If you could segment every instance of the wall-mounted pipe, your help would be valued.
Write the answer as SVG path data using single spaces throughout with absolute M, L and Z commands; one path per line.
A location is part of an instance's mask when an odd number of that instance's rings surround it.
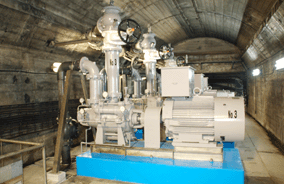
M 62 98 L 64 94 L 64 87 L 66 72 L 69 70 L 79 71 L 79 62 L 77 61 L 73 62 L 69 61 L 67 62 L 63 62 L 60 66 L 58 70 L 57 76 L 58 84 L 58 93 L 59 107 L 59 111 L 61 108 L 61 104 Z M 76 133 L 75 129 L 74 131 L 75 126 L 71 126 L 69 121 L 67 121 L 65 126 L 64 133 L 64 142 L 62 150 L 62 163 L 65 164 L 71 164 L 71 160 L 70 149 L 71 139 Z M 70 120 L 70 116 L 68 111 L 67 114 L 67 119 Z
M 80 61 L 80 68 L 82 71 L 87 73 L 88 71 L 87 79 L 90 80 L 90 98 L 88 103 L 92 104 L 97 103 L 98 103 L 101 96 L 100 77 L 99 70 L 95 62 L 90 61 L 87 57 L 83 57 Z
M 79 69 L 79 62 L 77 61 L 71 62 L 73 61 L 66 61 L 68 62 L 63 62 L 60 66 L 58 70 L 57 76 L 58 84 L 58 91 L 59 95 L 58 93 L 59 105 L 59 110 L 61 106 L 61 100 L 64 93 L 64 89 L 65 77 L 67 70 L 70 70 L 79 71 L 80 67 Z
M 134 81 L 134 92 L 133 97 L 136 98 L 141 98 L 142 94 L 141 93 L 141 85 L 142 79 L 139 73 L 136 69 L 132 68 L 132 74 Z

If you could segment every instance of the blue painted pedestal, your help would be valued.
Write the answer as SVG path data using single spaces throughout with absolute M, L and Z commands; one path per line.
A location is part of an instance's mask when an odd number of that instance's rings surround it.
M 221 162 L 198 161 L 176 160 L 160 158 L 156 158 L 133 156 L 128 156 L 111 154 L 101 153 L 93 153 L 87 152 L 77 156 L 76 165 L 77 163 L 77 175 L 105 179 L 130 182 L 139 183 L 186 183 L 195 184 L 199 183 L 210 184 L 244 184 L 244 172 L 239 152 L 237 148 L 224 148 L 223 153 L 224 159 L 223 163 Z

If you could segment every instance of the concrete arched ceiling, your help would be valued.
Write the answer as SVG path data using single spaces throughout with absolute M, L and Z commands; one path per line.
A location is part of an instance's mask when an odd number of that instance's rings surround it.
M 175 55 L 186 55 L 184 54 L 191 55 L 204 55 L 208 54 L 212 55 L 223 54 L 233 54 L 240 55 L 240 50 L 235 45 L 220 39 L 214 38 L 206 38 L 202 37 L 204 38 L 199 38 L 189 39 L 187 40 L 174 45 L 174 49 Z
M 188 39 L 203 37 L 211 37 L 221 39 L 236 45 L 244 53 L 251 45 L 263 28 L 265 24 L 277 9 L 283 0 L 116 0 L 115 5 L 120 7 L 122 11 L 121 15 L 123 19 L 128 18 L 134 19 L 146 29 L 147 25 L 151 23 L 153 32 L 155 32 L 160 43 L 170 43 L 175 44 Z M 96 25 L 98 18 L 102 15 L 101 11 L 103 7 L 108 5 L 109 0 L 5 0 L 0 2 L 0 18 L 1 22 L 0 29 L 0 42 L 3 44 L 10 44 L 18 46 L 44 50 L 50 52 L 59 52 L 58 50 L 46 47 L 50 40 L 63 41 L 79 39 L 83 38 L 86 31 Z M 79 44 L 66 47 L 62 49 L 73 53 L 76 52 L 89 55 L 100 54 L 89 48 L 87 44 Z M 264 37 L 264 42 L 271 42 Z
M 149 1 L 145 0 L 139 1 L 129 1 L 126 0 L 122 1 L 117 1 L 116 4 L 123 9 L 123 17 L 130 17 L 136 20 L 145 27 L 147 24 L 151 24 L 153 28 L 153 32 L 155 32 L 159 38 L 166 42 L 175 44 L 186 39 L 200 37 L 215 37 L 234 43 L 236 42 L 241 25 L 245 9 L 247 4 L 247 0 L 192 0 L 157 0 Z

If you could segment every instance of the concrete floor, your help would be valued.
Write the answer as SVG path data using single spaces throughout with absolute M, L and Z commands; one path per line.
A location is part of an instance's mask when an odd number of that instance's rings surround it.
M 271 142 L 267 134 L 259 124 L 247 114 L 246 119 L 246 136 L 244 141 L 240 142 L 236 142 L 236 147 L 239 148 L 242 160 L 245 170 L 245 184 L 284 184 L 284 156 Z M 100 179 L 84 177 L 76 176 L 76 168 L 75 159 L 76 155 L 80 154 L 80 147 L 76 147 L 72 149 L 72 158 L 74 161 L 70 168 L 66 171 L 67 177 L 67 181 L 64 182 L 64 184 L 99 184 L 107 183 L 114 184 L 123 183 L 125 182 L 120 182 Z M 42 183 L 43 181 L 42 161 L 39 161 L 34 164 L 28 166 L 24 168 L 24 180 L 25 184 L 35 184 Z M 53 158 L 48 158 L 47 163 L 47 169 L 51 170 L 53 162 Z
M 245 170 L 246 182 L 248 184 L 284 184 L 284 155 L 271 143 L 270 139 L 265 131 L 254 119 L 247 115 L 246 118 L 246 136 L 244 141 L 240 142 L 236 142 L 236 147 L 239 148 L 243 164 Z

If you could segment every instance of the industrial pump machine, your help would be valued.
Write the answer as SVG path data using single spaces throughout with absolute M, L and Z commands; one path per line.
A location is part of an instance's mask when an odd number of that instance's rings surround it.
M 77 169 L 78 175 L 88 176 L 125 181 L 143 183 L 161 183 L 184 182 L 189 181 L 188 176 L 190 176 L 192 181 L 207 181 L 213 183 L 220 173 L 232 171 L 230 177 L 222 175 L 223 179 L 218 179 L 218 183 L 235 183 L 229 181 L 228 177 L 239 183 L 243 181 L 243 171 L 239 156 L 238 150 L 234 148 L 228 149 L 224 147 L 225 143 L 244 140 L 245 128 L 244 97 L 236 97 L 229 92 L 222 96 L 220 92 L 208 87 L 208 79 L 202 74 L 195 74 L 195 69 L 185 65 L 177 66 L 171 45 L 164 46 L 157 50 L 156 45 L 155 34 L 148 27 L 148 33 L 141 35 L 141 28 L 138 23 L 130 19 L 122 21 L 119 13 L 121 9 L 112 4 L 104 8 L 102 17 L 98 20 L 96 28 L 103 38 L 102 51 L 105 55 L 105 68 L 100 71 L 96 64 L 84 56 L 80 61 L 80 71 L 87 74 L 86 76 L 89 81 L 89 97 L 86 101 L 82 100 L 77 112 L 77 120 L 81 125 L 93 127 L 95 138 L 91 151 L 77 157 Z M 120 66 L 120 57 L 128 53 L 133 52 L 134 54 L 128 54 L 128 58 L 131 62 L 131 75 L 134 79 L 134 86 L 126 86 L 122 95 L 120 88 L 120 70 L 124 70 Z M 142 78 L 139 70 L 135 69 L 132 65 L 135 60 L 142 62 L 145 68 L 146 90 L 142 92 Z M 157 73 L 156 63 L 162 59 L 165 64 L 159 67 L 161 74 Z M 137 130 L 141 130 L 143 138 L 138 140 L 136 136 Z M 133 45 L 131 51 L 123 51 L 125 45 Z M 134 93 L 131 98 L 127 88 L 134 87 Z M 157 180 L 160 175 L 169 179 Z M 139 171 L 144 172 L 143 177 L 139 177 Z M 116 167 L 123 167 L 123 173 Z M 134 52 L 136 48 L 139 52 Z M 152 172 L 156 173 L 154 177 Z

